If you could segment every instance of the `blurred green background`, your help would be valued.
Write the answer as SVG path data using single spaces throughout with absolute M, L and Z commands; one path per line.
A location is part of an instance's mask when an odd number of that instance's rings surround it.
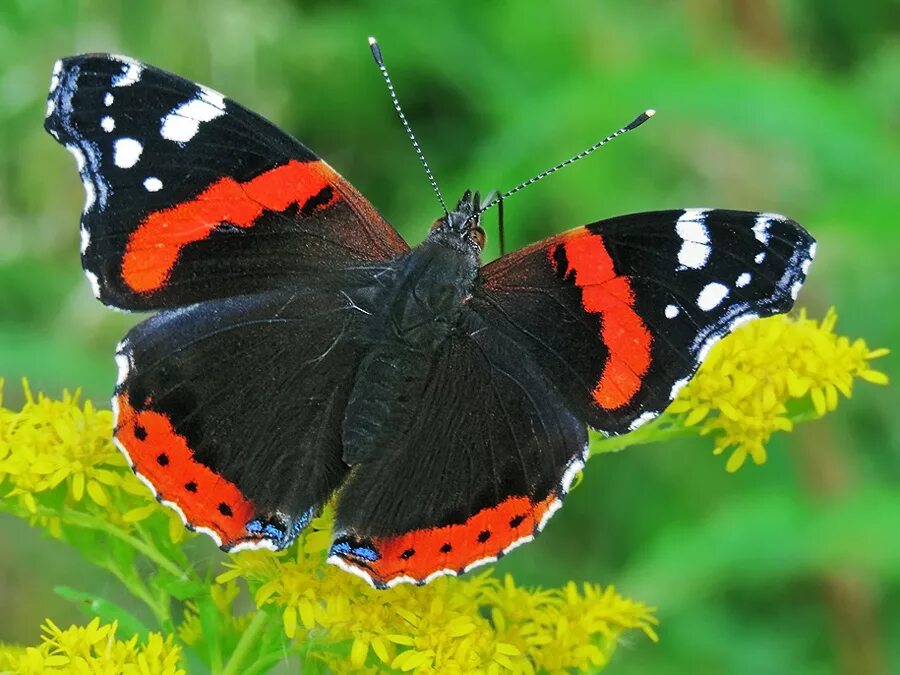
M 784 212 L 803 223 L 819 240 L 819 255 L 799 302 L 818 317 L 833 303 L 840 313 L 839 331 L 878 346 L 897 346 L 900 185 L 900 13 L 897 1 L 786 0 L 535 2 L 234 1 L 186 2 L 159 0 L 122 3 L 9 0 L 0 5 L 0 372 L 6 379 L 5 406 L 21 403 L 20 376 L 51 395 L 76 386 L 103 405 L 114 383 L 113 346 L 135 317 L 107 311 L 91 297 L 78 260 L 78 221 L 84 195 L 72 161 L 41 129 L 51 66 L 62 55 L 87 51 L 121 52 L 210 85 L 265 115 L 304 141 L 350 179 L 411 242 L 420 242 L 439 209 L 391 107 L 365 40 L 377 35 L 406 110 L 448 201 L 466 188 L 507 188 L 581 149 L 650 106 L 660 114 L 640 130 L 506 203 L 507 241 L 511 248 L 601 217 L 650 209 L 710 206 Z M 896 389 L 863 384 L 836 414 L 771 441 L 769 464 L 728 476 L 706 440 L 644 447 L 591 461 L 582 484 L 538 542 L 505 559 L 500 567 L 524 583 L 559 585 L 570 579 L 615 584 L 627 595 L 659 606 L 661 643 L 637 640 L 622 645 L 609 673 L 900 673 L 900 419 Z M 115 595 L 117 582 L 88 568 L 73 552 L 9 517 L 0 517 L 0 641 L 36 642 L 39 622 L 48 615 L 61 624 L 81 620 L 77 608 L 52 594 L 57 583 Z M 895 356 L 877 364 L 897 379 Z M 211 559 L 218 555 L 211 545 L 197 549 Z M 487 256 L 497 255 L 494 235 Z

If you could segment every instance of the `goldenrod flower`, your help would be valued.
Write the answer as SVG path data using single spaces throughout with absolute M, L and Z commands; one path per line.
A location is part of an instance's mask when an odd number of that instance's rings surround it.
M 100 675 L 184 675 L 185 671 L 180 668 L 181 648 L 174 643 L 172 637 L 164 638 L 159 633 L 151 633 L 143 644 L 139 644 L 136 636 L 126 641 L 116 639 L 117 623 L 102 625 L 96 617 L 86 626 L 72 626 L 62 630 L 48 618 L 42 628 L 42 644 L 36 647 L 20 648 L 0 646 L 0 669 L 24 675 L 42 675 L 46 673 L 88 673 Z
M 833 332 L 837 316 L 832 308 L 821 322 L 807 318 L 805 310 L 796 318 L 780 315 L 747 323 L 715 346 L 697 374 L 666 412 L 673 414 L 684 414 L 683 424 L 693 426 L 702 423 L 701 434 L 715 434 L 715 455 L 733 447 L 726 465 L 727 472 L 738 471 L 749 455 L 757 465 L 766 462 L 765 445 L 774 431 L 790 431 L 793 426 L 788 410 L 790 399 L 809 399 L 817 415 L 821 416 L 837 407 L 839 395 L 851 396 L 854 377 L 878 384 L 887 384 L 887 376 L 871 367 L 870 361 L 889 353 L 886 349 L 870 350 L 863 339 L 852 341 Z
M 0 419 L 0 484 L 5 480 L 12 488 L 5 497 L 18 497 L 22 505 L 31 513 L 37 513 L 38 494 L 52 492 L 65 482 L 70 501 L 79 502 L 87 495 L 97 506 L 106 507 L 109 503 L 107 488 L 121 485 L 125 460 L 110 442 L 112 419 L 110 411 L 96 411 L 90 401 L 80 407 L 78 394 L 64 392 L 62 400 L 53 400 L 40 393 L 36 400 L 25 382 L 26 403 L 19 413 L 4 412 Z
M 366 665 L 386 667 L 403 672 L 439 673 L 504 672 L 526 673 L 597 669 L 607 662 L 623 632 L 636 628 L 655 640 L 653 608 L 622 598 L 611 588 L 586 585 L 580 590 L 573 584 L 558 590 L 529 590 L 517 586 L 509 576 L 501 583 L 488 571 L 461 579 L 442 577 L 423 587 L 401 586 L 386 590 L 375 590 L 363 582 L 323 563 L 328 549 L 331 513 L 315 520 L 292 554 L 275 554 L 265 551 L 240 553 L 225 566 L 231 569 L 218 577 L 218 583 L 231 584 L 238 576 L 248 581 L 258 606 L 275 605 L 279 610 L 285 635 L 302 643 L 310 639 L 349 646 L 349 656 L 324 652 L 321 657 L 334 672 L 355 672 Z

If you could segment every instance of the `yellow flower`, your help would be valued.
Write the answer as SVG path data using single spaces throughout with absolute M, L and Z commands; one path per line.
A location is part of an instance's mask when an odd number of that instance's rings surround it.
M 79 394 L 64 392 L 62 400 L 53 400 L 40 393 L 36 400 L 25 382 L 26 402 L 22 410 L 16 413 L 4 409 L 0 421 L 0 484 L 8 483 L 11 488 L 5 496 L 18 498 L 22 506 L 30 513 L 37 513 L 40 495 L 53 492 L 65 482 L 69 501 L 80 502 L 87 495 L 98 507 L 106 507 L 109 503 L 108 488 L 120 486 L 123 476 L 121 470 L 125 465 L 124 459 L 111 443 L 112 417 L 110 411 L 96 411 L 90 401 L 79 406 Z
M 331 511 L 315 520 L 292 554 L 273 554 L 265 551 L 241 553 L 225 565 L 229 569 L 216 580 L 222 584 L 232 584 L 237 577 L 248 581 L 259 607 L 274 606 L 279 612 L 285 634 L 301 644 L 308 640 L 347 647 L 348 651 L 323 650 L 321 658 L 333 672 L 357 672 L 374 667 L 402 672 L 431 673 L 509 672 L 516 673 L 595 669 L 607 663 L 621 634 L 639 629 L 655 640 L 653 609 L 618 596 L 613 589 L 586 585 L 580 590 L 574 585 L 558 590 L 530 590 L 517 587 L 509 576 L 501 583 L 488 571 L 461 579 L 442 577 L 423 587 L 400 586 L 387 590 L 375 590 L 360 580 L 323 563 L 328 548 Z
M 96 617 L 86 626 L 72 626 L 63 630 L 48 618 L 42 628 L 43 633 L 41 645 L 27 648 L 0 647 L 0 668 L 25 675 L 60 672 L 71 673 L 90 673 L 100 675 L 184 675 L 185 671 L 180 668 L 181 650 L 170 637 L 164 639 L 159 633 L 151 633 L 144 644 L 138 644 L 137 636 L 125 641 L 116 639 L 117 623 L 102 625 Z
M 59 401 L 39 393 L 36 398 L 24 381 L 25 404 L 19 412 L 3 408 L 0 396 L 0 494 L 5 498 L 0 506 L 28 519 L 34 525 L 41 525 L 55 538 L 63 538 L 67 525 L 77 520 L 81 526 L 98 529 L 97 525 L 133 530 L 138 522 L 151 517 L 168 520 L 169 539 L 176 543 L 186 537 L 186 530 L 176 513 L 159 505 L 152 494 L 131 472 L 124 457 L 112 442 L 112 416 L 110 410 L 97 410 L 90 401 L 81 403 L 79 393 L 64 392 Z M 93 524 L 85 522 L 85 515 L 92 519 Z
M 667 413 L 684 415 L 683 422 L 687 427 L 702 423 L 701 434 L 715 434 L 714 454 L 733 448 L 725 468 L 730 472 L 738 471 L 749 455 L 757 465 L 766 462 L 765 445 L 774 431 L 790 431 L 793 426 L 787 406 L 792 399 L 808 399 L 819 416 L 836 409 L 840 395 L 851 396 L 854 377 L 878 384 L 887 384 L 887 376 L 871 367 L 870 361 L 889 353 L 886 349 L 870 350 L 862 339 L 852 341 L 833 332 L 838 315 L 832 308 L 820 323 L 807 317 L 803 310 L 797 319 L 781 315 L 748 323 L 715 346 L 695 377 L 668 409 Z

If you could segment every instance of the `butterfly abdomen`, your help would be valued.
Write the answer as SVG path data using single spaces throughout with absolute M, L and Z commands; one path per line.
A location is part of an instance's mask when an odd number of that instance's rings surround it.
M 343 424 L 343 460 L 352 466 L 382 456 L 399 445 L 415 415 L 417 403 L 424 388 L 429 371 L 430 353 L 422 350 L 415 350 L 398 343 L 377 348 L 368 353 L 359 366 L 352 391 L 345 412 Z
M 414 418 L 437 351 L 458 324 L 461 312 L 473 285 L 478 267 L 477 259 L 439 243 L 427 241 L 398 261 L 397 274 L 377 301 L 380 314 L 372 324 L 368 338 L 370 349 L 359 365 L 343 423 L 344 462 L 354 464 L 381 456 L 400 445 Z

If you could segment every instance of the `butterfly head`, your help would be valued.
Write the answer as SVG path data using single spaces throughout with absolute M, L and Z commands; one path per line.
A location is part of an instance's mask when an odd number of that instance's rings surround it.
M 470 252 L 479 255 L 485 244 L 485 233 L 480 224 L 481 220 L 480 210 L 482 206 L 480 193 L 467 190 L 460 199 L 455 209 L 437 220 L 432 226 L 429 239 L 441 242 L 461 252 Z

